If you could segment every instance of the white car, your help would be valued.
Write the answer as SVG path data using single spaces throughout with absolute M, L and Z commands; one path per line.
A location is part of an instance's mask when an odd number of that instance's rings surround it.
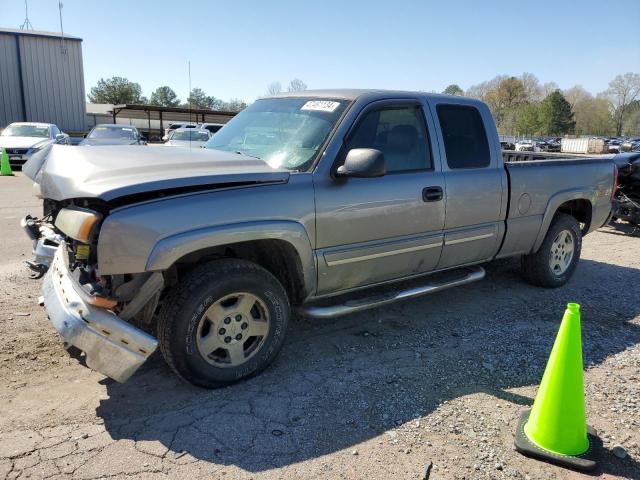
M 0 148 L 6 149 L 9 159 L 10 164 L 12 167 L 20 167 L 28 160 L 30 156 L 48 145 L 56 143 L 61 144 L 70 144 L 69 135 L 64 133 L 54 124 L 30 122 L 17 122 L 9 125 L 4 129 L 0 135 Z
M 167 128 L 165 128 L 164 136 L 162 138 L 163 141 L 167 141 L 169 138 L 171 133 L 177 129 L 192 128 L 199 128 L 199 124 L 194 122 L 188 122 L 178 123 L 174 122 L 169 124 Z
M 166 146 L 198 148 L 202 147 L 211 137 L 212 135 L 208 130 L 188 128 L 180 128 L 170 133 L 168 141 L 164 142 Z
M 212 135 L 219 131 L 224 125 L 225 124 L 217 123 L 204 123 L 199 126 L 200 129 L 205 129 L 211 132 Z
M 535 145 L 533 141 L 531 140 L 526 140 L 522 139 L 524 140 L 520 140 L 515 143 L 515 150 L 518 151 L 532 151 L 533 153 Z

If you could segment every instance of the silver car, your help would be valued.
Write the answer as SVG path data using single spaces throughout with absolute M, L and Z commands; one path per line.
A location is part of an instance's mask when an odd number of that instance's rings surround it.
M 54 124 L 30 122 L 17 122 L 9 125 L 4 129 L 0 135 L 0 148 L 6 148 L 11 167 L 20 167 L 29 159 L 31 155 L 41 150 L 48 145 L 56 143 L 61 144 L 69 144 L 69 135 L 64 133 Z
M 200 148 L 210 139 L 211 134 L 208 130 L 188 128 L 180 128 L 170 133 L 169 138 L 164 144 L 168 146 L 194 148 Z

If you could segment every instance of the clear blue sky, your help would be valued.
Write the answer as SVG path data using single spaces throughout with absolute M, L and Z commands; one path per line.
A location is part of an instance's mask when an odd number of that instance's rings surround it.
M 87 93 L 100 77 L 121 76 L 140 83 L 147 97 L 156 86 L 170 85 L 184 101 L 188 92 L 187 61 L 192 63 L 192 87 L 202 87 L 208 94 L 225 99 L 236 97 L 251 101 L 265 93 L 268 83 L 279 80 L 285 86 L 293 77 L 300 77 L 310 88 L 363 87 L 441 91 L 447 84 L 458 83 L 463 89 L 499 74 L 518 75 L 525 71 L 533 73 L 543 82 L 556 81 L 563 89 L 578 84 L 595 93 L 602 91 L 616 74 L 640 70 L 640 0 L 628 0 L 480 1 L 326 0 L 313 2 L 280 0 L 260 1 L 221 1 L 63 0 L 63 23 L 65 32 L 82 38 Z M 36 30 L 59 31 L 57 0 L 29 0 L 29 17 Z M 25 18 L 23 0 L 0 0 L 0 26 L 17 28 Z

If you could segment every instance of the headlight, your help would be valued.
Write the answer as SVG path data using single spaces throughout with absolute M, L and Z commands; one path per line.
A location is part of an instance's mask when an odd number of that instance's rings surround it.
M 90 243 L 96 229 L 96 227 L 102 217 L 100 214 L 89 210 L 73 207 L 63 208 L 58 214 L 55 221 L 55 226 L 69 237 L 84 243 Z
M 42 150 L 48 144 L 44 144 L 30 149 L 29 154 L 31 155 L 36 153 Z

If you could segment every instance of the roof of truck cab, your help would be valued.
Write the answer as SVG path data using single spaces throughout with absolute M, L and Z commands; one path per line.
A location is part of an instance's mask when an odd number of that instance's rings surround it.
M 447 97 L 460 99 L 469 97 L 464 97 L 416 91 L 390 90 L 380 89 L 320 89 L 318 90 L 307 90 L 295 92 L 283 92 L 266 98 L 306 97 L 354 100 L 362 96 L 396 97 L 409 96 L 430 97 L 447 98 Z

